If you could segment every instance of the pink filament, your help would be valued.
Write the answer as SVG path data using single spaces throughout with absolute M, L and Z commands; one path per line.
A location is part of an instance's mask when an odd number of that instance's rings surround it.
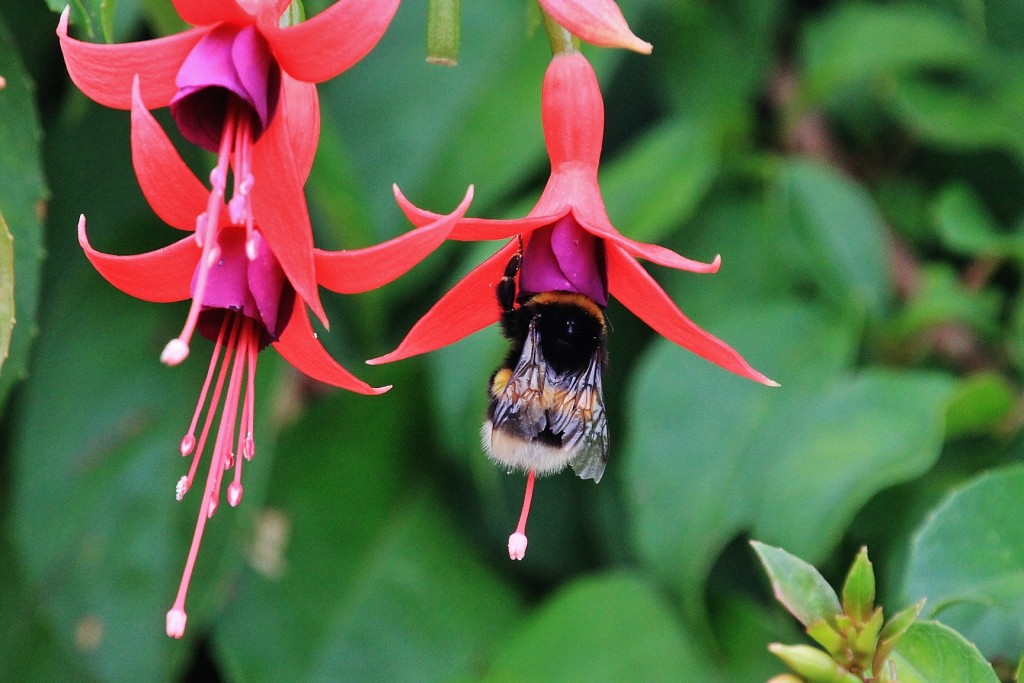
M 220 225 L 220 212 L 224 202 L 226 184 L 235 138 L 235 132 L 239 121 L 246 117 L 239 117 L 239 106 L 232 100 L 225 118 L 224 128 L 222 132 L 217 164 L 211 175 L 211 189 L 205 215 L 201 220 L 202 227 L 197 220 L 196 238 L 203 250 L 199 261 L 198 272 L 192 296 L 192 302 L 183 328 L 176 340 L 183 344 L 186 350 L 194 332 L 202 306 L 209 273 L 219 256 L 217 235 Z M 184 358 L 179 358 L 169 364 L 179 362 Z
M 253 422 L 254 377 L 259 338 L 254 321 L 238 313 L 230 313 L 224 317 L 231 320 L 229 336 L 223 357 L 219 358 L 220 369 L 207 412 L 201 437 L 187 480 L 190 486 L 214 416 L 220 407 L 220 420 L 205 488 L 191 545 L 175 601 L 167 616 L 167 634 L 178 639 L 182 636 L 187 618 L 185 600 L 207 520 L 213 515 L 219 505 L 219 494 L 224 470 L 233 464 L 236 469 L 234 480 L 228 490 L 228 501 L 234 507 L 241 499 L 241 463 L 244 457 L 234 457 L 231 447 L 235 440 L 237 426 L 239 443 L 244 444 L 251 441 Z M 239 421 L 239 403 L 242 398 L 243 374 L 245 378 L 245 396 Z M 223 405 L 219 407 L 220 397 L 227 378 L 227 388 Z M 217 363 L 219 354 L 215 351 L 211 366 Z M 229 380 L 226 375 L 230 365 L 231 372 Z

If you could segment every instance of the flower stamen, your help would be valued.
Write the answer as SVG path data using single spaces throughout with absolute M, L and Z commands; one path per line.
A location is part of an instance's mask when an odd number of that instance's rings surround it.
M 511 560 L 522 560 L 525 556 L 527 545 L 527 538 L 525 534 L 525 530 L 531 504 L 535 478 L 535 470 L 530 470 L 527 475 L 527 479 L 523 505 L 518 525 L 516 531 L 509 537 L 508 544 L 509 555 Z
M 221 256 L 216 237 L 219 228 L 220 212 L 223 205 L 232 149 L 235 142 L 235 131 L 239 120 L 244 120 L 245 116 L 240 116 L 239 105 L 232 100 L 228 107 L 220 142 L 217 164 L 210 175 L 211 189 L 201 231 L 197 220 L 197 243 L 201 243 L 203 251 L 200 261 L 192 294 L 192 302 L 183 329 L 177 338 L 173 339 L 165 346 L 160 359 L 162 363 L 171 366 L 177 365 L 186 359 L 189 354 L 189 343 L 196 326 L 201 309 L 210 270 Z

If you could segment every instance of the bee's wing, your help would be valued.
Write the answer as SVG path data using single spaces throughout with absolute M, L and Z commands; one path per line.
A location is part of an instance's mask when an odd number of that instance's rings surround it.
M 574 453 L 569 462 L 580 479 L 592 479 L 599 483 L 608 460 L 608 434 L 601 375 L 603 365 L 600 350 L 591 359 L 586 369 L 581 373 L 565 377 L 555 394 L 558 405 L 549 412 L 551 419 L 550 427 L 553 432 L 562 434 L 563 447 Z
M 543 398 L 547 368 L 539 346 L 539 334 L 536 329 L 535 321 L 531 320 L 522 353 L 501 395 L 497 397 L 492 420 L 492 429 L 502 429 L 530 441 L 548 425 Z

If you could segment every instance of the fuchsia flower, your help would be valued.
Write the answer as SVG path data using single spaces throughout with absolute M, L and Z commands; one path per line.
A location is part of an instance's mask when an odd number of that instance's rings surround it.
M 587 43 L 602 47 L 616 47 L 628 49 L 645 54 L 651 54 L 652 45 L 642 40 L 632 33 L 615 0 L 538 0 L 541 6 L 556 22 Z
M 609 293 L 660 334 L 692 352 L 739 375 L 770 385 L 776 384 L 749 365 L 736 351 L 689 320 L 636 260 L 642 258 L 664 266 L 697 273 L 716 273 L 721 262 L 717 256 L 712 263 L 695 262 L 661 246 L 636 242 L 620 234 L 610 222 L 600 193 L 597 174 L 602 144 L 604 107 L 596 76 L 588 61 L 579 52 L 555 55 L 545 75 L 542 94 L 542 117 L 546 144 L 551 163 L 551 175 L 536 205 L 525 218 L 510 220 L 460 218 L 450 236 L 458 240 L 496 240 L 521 235 L 525 244 L 519 283 L 520 295 L 555 290 L 583 293 L 604 308 Z M 518 244 L 514 239 L 470 273 L 420 319 L 396 349 L 370 363 L 390 362 L 431 351 L 452 343 L 500 319 L 493 292 Z M 413 225 L 429 225 L 441 216 L 418 208 L 399 195 L 399 204 Z
M 258 240 L 264 238 L 299 297 L 327 324 L 316 286 L 312 253 L 312 236 L 303 209 L 302 189 L 319 138 L 319 112 L 315 84 L 337 75 L 365 56 L 378 42 L 397 9 L 400 0 L 341 0 L 308 21 L 281 29 L 277 23 L 289 0 L 172 0 L 180 16 L 196 27 L 162 39 L 111 45 L 86 43 L 67 36 L 68 8 L 63 12 L 57 30 L 70 77 L 89 97 L 106 106 L 128 110 L 133 107 L 132 84 L 139 77 L 139 100 L 149 109 L 168 106 L 185 138 L 218 154 L 217 169 L 211 177 L 209 212 L 202 220 L 215 225 L 229 165 L 233 165 L 236 189 L 231 209 L 238 224 L 247 216 L 247 249 L 255 254 Z M 171 365 L 181 361 L 188 355 L 188 342 L 196 321 L 191 315 L 180 337 L 169 344 L 162 359 Z M 289 117 L 288 126 L 271 126 L 275 117 Z M 253 222 L 260 224 L 259 235 L 252 231 Z
M 734 349 L 690 321 L 637 261 L 640 257 L 661 265 L 697 273 L 714 273 L 721 263 L 718 257 L 711 263 L 694 262 L 660 246 L 635 242 L 621 235 L 610 223 L 600 192 L 597 176 L 603 136 L 603 103 L 596 75 L 587 60 L 577 52 L 558 54 L 552 59 L 543 83 L 542 115 L 545 140 L 551 164 L 551 175 L 536 205 L 525 218 L 513 220 L 459 219 L 450 237 L 461 240 L 505 239 L 519 235 L 524 245 L 517 283 L 520 300 L 531 295 L 559 291 L 582 294 L 604 309 L 609 293 L 664 337 L 736 374 L 773 386 L 778 385 L 750 366 Z M 521 246 L 515 238 L 461 280 L 422 317 L 394 351 L 369 363 L 394 361 L 440 348 L 499 320 L 501 313 L 494 290 L 505 273 L 507 264 Z M 536 471 L 527 471 L 526 494 L 518 528 L 509 540 L 510 557 L 522 560 L 526 547 L 525 527 Z M 429 225 L 440 216 L 417 208 L 399 194 L 399 204 L 413 225 Z
M 270 343 L 295 368 L 315 379 L 359 393 L 380 394 L 391 387 L 371 388 L 335 362 L 319 344 L 295 284 L 281 265 L 273 244 L 259 237 L 265 230 L 249 211 L 237 215 L 232 204 L 245 193 L 237 186 L 227 208 L 211 204 L 223 201 L 223 193 L 209 193 L 185 165 L 160 126 L 145 108 L 136 86 L 132 118 L 133 163 L 142 189 L 155 211 L 172 226 L 190 232 L 185 238 L 157 251 L 131 256 L 114 256 L 95 251 L 87 240 L 84 215 L 79 224 L 79 241 L 91 263 L 112 285 L 137 298 L 160 303 L 192 299 L 189 318 L 199 331 L 216 342 L 212 359 L 189 430 L 179 446 L 183 456 L 194 455 L 190 469 L 175 488 L 178 500 L 190 489 L 219 404 L 221 413 L 196 529 L 177 598 L 167 617 L 167 635 L 181 637 L 186 623 L 185 597 L 206 521 L 217 510 L 224 470 L 234 468 L 234 478 L 227 488 L 228 503 L 235 507 L 242 498 L 242 463 L 253 458 L 254 383 L 258 352 Z M 472 188 L 454 214 L 374 248 L 341 252 L 321 252 L 313 281 L 344 292 L 365 292 L 400 276 L 441 243 L 468 207 L 472 196 Z M 284 232 L 309 231 L 304 202 L 293 215 L 302 224 L 283 226 Z M 273 120 L 265 136 L 288 140 L 288 135 L 275 136 L 273 128 L 286 125 L 284 116 Z M 197 441 L 197 431 L 205 403 L 206 413 Z M 226 168 L 218 166 L 213 176 L 226 175 Z

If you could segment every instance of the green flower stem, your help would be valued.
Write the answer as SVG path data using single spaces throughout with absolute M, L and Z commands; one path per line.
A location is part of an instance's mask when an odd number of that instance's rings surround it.
M 446 66 L 457 66 L 460 43 L 460 24 L 461 0 L 429 0 L 428 9 L 427 34 L 427 62 L 434 64 Z
M 544 25 L 549 41 L 553 55 L 574 53 L 579 51 L 579 41 L 573 34 L 559 24 L 541 8 L 540 10 Z

